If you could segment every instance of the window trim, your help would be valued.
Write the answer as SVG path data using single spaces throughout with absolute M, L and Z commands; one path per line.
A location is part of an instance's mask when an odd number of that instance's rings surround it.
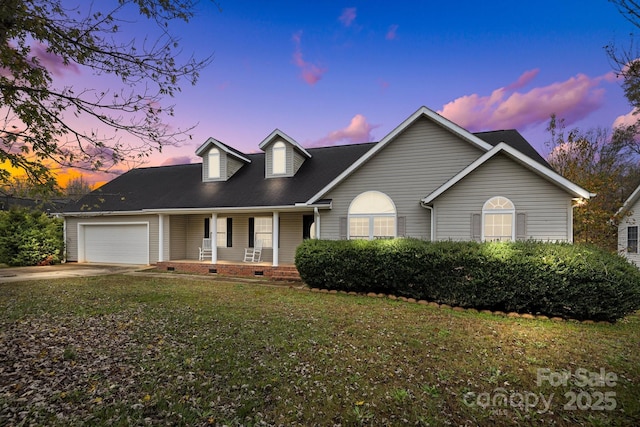
M 271 156 L 272 175 L 287 175 L 287 148 L 284 142 L 278 141 L 273 144 L 271 151 L 272 151 Z M 281 163 L 281 169 L 276 170 L 276 165 Z
M 627 253 L 637 254 L 638 252 L 638 230 L 639 232 L 638 227 L 637 225 L 633 226 L 628 226 L 627 229 Z M 635 239 L 633 239 L 634 242 L 635 240 L 635 245 L 633 247 L 629 244 L 631 243 L 632 239 L 630 239 L 631 230 L 635 230 Z
M 273 248 L 273 217 L 269 216 L 257 216 L 251 218 L 253 223 L 253 230 L 253 242 L 248 246 L 253 247 L 255 240 L 258 240 L 258 236 L 264 234 L 269 234 L 271 237 L 271 242 L 267 245 L 262 238 L 262 248 Z M 268 231 L 257 231 L 258 221 L 260 219 L 269 220 L 265 223 L 269 224 L 270 230 Z
M 516 241 L 516 212 L 515 205 L 509 198 L 502 196 L 494 196 L 490 198 L 483 204 L 481 220 L 481 241 L 486 241 L 486 235 L 485 231 L 486 225 L 486 215 L 511 215 L 511 236 L 509 241 Z M 511 208 L 486 208 L 490 203 L 499 198 L 505 199 L 511 206 Z
M 398 218 L 396 205 L 388 195 L 379 191 L 374 190 L 362 192 L 352 199 L 348 209 L 347 222 L 347 239 L 363 239 L 370 240 L 388 238 L 390 239 L 398 237 Z M 350 212 L 355 208 L 354 203 L 363 198 L 366 195 L 371 195 L 382 196 L 389 203 L 393 210 L 393 213 L 387 212 L 353 213 Z M 376 218 L 392 218 L 394 223 L 393 226 L 393 235 L 377 236 L 375 234 L 375 222 Z M 366 238 L 362 236 L 352 237 L 351 231 L 352 223 L 351 219 L 367 219 L 368 223 L 368 235 Z
M 214 147 L 209 150 L 208 155 L 208 162 L 207 179 L 221 179 L 222 175 L 221 158 L 221 154 L 219 148 Z M 217 171 L 217 175 L 213 175 L 213 170 Z M 211 166 L 213 165 L 217 166 L 214 168 Z

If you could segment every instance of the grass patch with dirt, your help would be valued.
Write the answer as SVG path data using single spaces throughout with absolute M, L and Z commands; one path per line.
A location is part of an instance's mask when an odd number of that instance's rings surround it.
M 640 316 L 632 315 L 614 324 L 589 324 L 508 318 L 469 312 L 457 312 L 382 298 L 307 292 L 289 288 L 173 276 L 159 277 L 119 275 L 0 285 L 0 424 L 17 425 L 366 425 L 640 425 Z

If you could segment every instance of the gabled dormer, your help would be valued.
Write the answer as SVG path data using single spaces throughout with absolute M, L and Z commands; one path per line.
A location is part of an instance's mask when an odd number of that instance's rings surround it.
M 196 150 L 196 154 L 203 158 L 202 177 L 203 182 L 220 181 L 226 181 L 234 174 L 245 164 L 252 162 L 242 153 L 213 138 L 210 138 Z
M 288 177 L 294 176 L 305 160 L 312 157 L 310 153 L 290 137 L 280 130 L 276 129 L 266 138 L 260 143 L 259 148 L 265 152 L 265 178 Z

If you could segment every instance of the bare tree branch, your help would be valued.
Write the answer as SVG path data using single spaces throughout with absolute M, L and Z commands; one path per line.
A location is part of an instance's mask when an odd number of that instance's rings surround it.
M 71 0 L 3 0 L 0 6 L 0 162 L 7 162 L 36 182 L 53 181 L 52 168 L 56 166 L 106 170 L 121 162 L 141 162 L 154 151 L 184 141 L 191 129 L 173 129 L 168 123 L 174 112 L 174 105 L 164 105 L 164 100 L 180 92 L 182 82 L 196 83 L 200 72 L 212 62 L 211 55 L 199 61 L 192 56 L 182 60 L 180 41 L 169 32 L 171 21 L 180 20 L 187 22 L 195 15 L 198 2 L 191 0 L 115 0 L 70 6 Z M 66 67 L 105 76 L 117 76 L 121 85 L 103 89 L 78 88 L 70 86 L 59 88 L 55 85 L 55 70 L 47 69 L 37 52 L 45 52 Z M 133 4 L 141 17 L 155 22 L 159 35 L 154 39 L 125 38 L 126 29 L 136 24 L 126 20 Z M 0 171 L 0 183 L 10 178 L 11 172 L 4 169 Z

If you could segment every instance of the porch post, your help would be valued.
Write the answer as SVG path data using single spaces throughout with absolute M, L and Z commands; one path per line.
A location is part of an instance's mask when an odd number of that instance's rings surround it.
M 316 240 L 321 238 L 320 231 L 321 231 L 320 224 L 320 216 L 319 211 L 317 207 L 315 207 L 314 210 L 314 216 L 315 232 L 315 236 Z
M 211 250 L 212 256 L 211 261 L 212 265 L 217 263 L 217 231 L 218 233 L 217 226 L 217 213 L 212 213 L 210 230 L 211 236 L 210 234 L 211 242 Z
M 164 261 L 164 219 L 165 215 L 164 214 L 160 214 L 158 215 L 159 219 L 158 228 L 159 226 L 158 234 L 159 238 L 158 249 L 158 261 L 160 262 Z
M 279 264 L 279 212 L 273 212 L 272 240 L 273 252 L 273 258 L 272 265 L 276 268 Z

